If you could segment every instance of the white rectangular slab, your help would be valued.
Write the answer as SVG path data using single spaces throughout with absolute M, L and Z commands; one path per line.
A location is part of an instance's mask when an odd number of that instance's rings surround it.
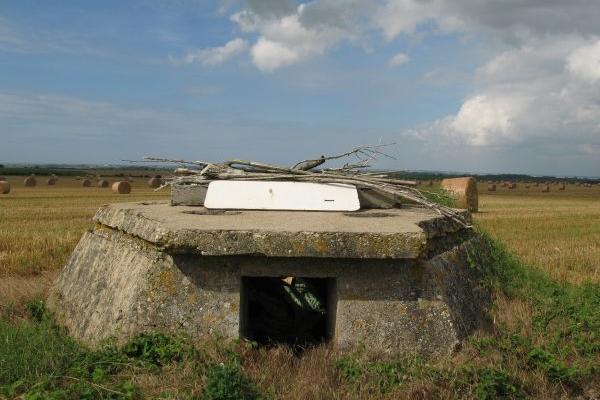
M 214 181 L 209 184 L 204 206 L 209 209 L 236 209 L 259 210 L 293 210 L 316 211 L 355 211 L 360 209 L 360 205 L 357 190 L 355 186 L 343 184 L 326 184 L 303 182 L 265 181 L 242 181 L 226 180 L 224 181 Z

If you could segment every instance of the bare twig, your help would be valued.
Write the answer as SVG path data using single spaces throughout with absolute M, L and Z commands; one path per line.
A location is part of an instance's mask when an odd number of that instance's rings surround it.
M 379 150 L 382 148 L 394 145 L 396 143 L 389 143 L 387 144 L 379 144 L 375 146 L 360 146 L 355 148 L 350 151 L 341 154 L 330 156 L 322 156 L 316 159 L 310 159 L 301 161 L 295 164 L 292 169 L 310 170 L 328 161 L 354 156 L 362 163 L 364 168 L 368 166 L 368 162 L 376 160 L 378 156 L 383 156 L 388 158 L 395 159 L 394 157 Z M 353 165 L 359 165 L 358 163 Z
M 394 179 L 380 173 L 366 173 L 361 170 L 369 167 L 371 162 L 381 156 L 395 158 L 381 150 L 395 143 L 384 144 L 380 143 L 375 146 L 360 146 L 342 154 L 300 161 L 290 168 L 271 164 L 253 161 L 236 159 L 218 163 L 203 161 L 190 161 L 151 157 L 146 157 L 145 160 L 153 162 L 163 162 L 197 166 L 201 169 L 180 168 L 176 170 L 177 176 L 168 179 L 158 190 L 176 183 L 195 184 L 206 184 L 214 180 L 276 180 L 327 183 L 340 183 L 353 185 L 359 188 L 368 188 L 382 193 L 399 197 L 427 207 L 455 221 L 465 227 L 471 227 L 462 214 L 451 208 L 439 204 L 427 198 L 425 194 L 432 196 L 434 193 L 417 190 L 415 181 Z M 318 170 L 313 169 L 331 160 L 343 159 L 347 157 L 355 157 L 359 162 L 345 164 L 341 167 Z
M 85 383 L 93 387 L 98 391 L 102 390 L 107 392 L 121 396 L 125 396 L 125 393 L 111 389 L 101 385 L 85 380 L 70 376 L 62 376 L 62 378 L 67 379 L 73 380 L 79 382 Z
M 170 163 L 185 164 L 201 166 L 204 166 L 208 163 L 201 161 L 192 161 L 176 159 L 171 159 L 152 157 L 144 157 L 144 160 L 138 161 L 129 161 L 132 162 L 147 162 L 145 163 L 151 162 Z

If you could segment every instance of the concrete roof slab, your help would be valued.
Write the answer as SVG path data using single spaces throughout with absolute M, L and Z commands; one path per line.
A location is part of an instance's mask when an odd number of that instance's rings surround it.
M 179 206 L 171 207 L 167 201 L 146 203 L 125 203 L 106 205 L 99 209 L 94 218 L 96 222 L 108 228 L 117 229 L 126 233 L 175 252 L 193 250 L 205 255 L 228 255 L 257 254 L 275 257 L 389 258 L 418 258 L 424 250 L 429 240 L 463 229 L 459 224 L 430 210 L 418 207 L 378 210 L 365 210 L 357 212 L 271 211 L 227 211 L 209 210 L 203 207 Z

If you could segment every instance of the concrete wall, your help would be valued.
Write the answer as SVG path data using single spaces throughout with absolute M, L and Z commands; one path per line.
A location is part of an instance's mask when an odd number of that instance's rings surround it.
M 464 244 L 442 253 L 429 260 L 386 260 L 264 257 L 260 256 L 203 256 L 191 254 L 171 255 L 148 243 L 111 229 L 100 228 L 84 235 L 58 280 L 49 299 L 49 306 L 74 337 L 93 345 L 108 337 L 114 337 L 121 341 L 138 332 L 156 330 L 184 333 L 196 338 L 217 334 L 230 338 L 238 338 L 240 329 L 240 284 L 242 276 L 278 276 L 327 277 L 336 279 L 335 343 L 341 347 L 363 343 L 372 349 L 387 353 L 418 353 L 429 357 L 452 352 L 463 336 L 476 327 L 484 312 L 485 295 L 476 288 L 477 280 L 468 267 Z

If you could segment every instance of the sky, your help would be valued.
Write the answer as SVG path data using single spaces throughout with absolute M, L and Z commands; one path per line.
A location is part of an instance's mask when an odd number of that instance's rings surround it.
M 150 156 L 218 162 L 235 157 L 288 165 L 304 159 L 340 153 L 359 145 L 396 143 L 386 149 L 395 159 L 384 158 L 374 162 L 375 168 L 590 176 L 600 176 L 600 0 L 317 0 L 307 1 L 283 0 L 149 0 L 111 1 L 3 0 L 0 4 L 0 163 L 113 163 Z

